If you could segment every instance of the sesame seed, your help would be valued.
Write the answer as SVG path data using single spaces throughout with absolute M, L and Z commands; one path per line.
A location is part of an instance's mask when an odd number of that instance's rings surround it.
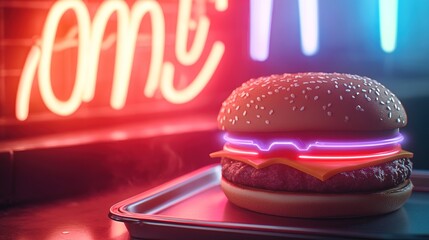
M 262 117 L 258 114 L 258 115 L 255 116 L 258 118 Z
M 247 112 L 246 110 L 242 112 L 244 113 L 241 115 L 246 116 Z
M 269 115 L 271 115 L 275 112 L 274 111 L 272 108 L 269 112 Z
M 292 110 L 295 111 L 297 107 L 295 105 L 294 107 L 293 105 Z
M 331 94 L 331 90 L 327 90 L 327 93 L 330 94 Z
M 390 106 L 386 106 L 386 109 L 390 111 L 392 110 Z
M 249 109 L 250 108 L 250 104 L 247 103 L 246 105 Z
M 392 113 L 390 111 L 388 114 L 388 115 L 389 120 L 392 116 Z
M 327 114 L 330 118 L 332 116 L 332 112 L 330 111 L 328 111 Z
M 317 96 L 316 95 L 313 99 L 316 101 L 319 97 Z
M 291 98 L 295 98 L 295 94 L 292 93 L 290 96 Z
M 257 97 L 257 101 L 261 101 L 261 97 Z
M 365 110 L 359 105 L 357 105 L 356 108 L 357 111 L 359 111 L 363 112 Z
M 303 106 L 301 106 L 300 111 L 304 111 L 305 109 L 305 107 Z
M 239 110 L 240 106 L 238 106 L 234 109 Z
M 343 96 L 341 94 L 339 97 L 341 101 L 343 100 Z
M 265 120 L 266 125 L 267 124 L 270 124 L 269 120 Z
M 247 124 L 251 124 L 251 121 L 247 120 L 246 122 Z

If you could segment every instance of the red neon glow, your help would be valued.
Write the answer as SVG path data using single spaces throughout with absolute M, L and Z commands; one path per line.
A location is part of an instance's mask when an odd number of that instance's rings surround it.
M 58 1 L 53 4 L 47 16 L 41 36 L 29 51 L 20 79 L 17 93 L 16 106 L 16 118 L 22 121 L 28 119 L 30 96 L 34 78 L 37 74 L 38 84 L 43 102 L 50 111 L 61 116 L 67 116 L 72 114 L 80 107 L 83 102 L 89 102 L 93 99 L 95 90 L 100 52 L 103 46 L 103 38 L 109 18 L 116 13 L 117 21 L 116 52 L 112 91 L 110 97 L 110 106 L 114 109 L 122 109 L 126 102 L 139 28 L 144 16 L 149 15 L 151 20 L 152 39 L 150 64 L 143 95 L 149 98 L 153 97 L 158 87 L 166 100 L 175 104 L 182 104 L 190 101 L 200 94 L 212 77 L 224 54 L 225 48 L 224 43 L 216 40 L 211 47 L 206 45 L 210 27 L 210 20 L 206 15 L 199 16 L 197 20 L 191 19 L 192 0 L 181 0 L 178 4 L 178 12 L 175 53 L 179 63 L 185 66 L 192 65 L 201 59 L 204 48 L 210 48 L 209 54 L 196 77 L 187 87 L 179 90 L 173 87 L 175 64 L 164 60 L 165 40 L 166 36 L 164 11 L 157 1 L 136 1 L 131 7 L 124 1 L 102 1 L 91 22 L 89 10 L 83 1 Z M 68 100 L 61 100 L 56 97 L 52 87 L 51 73 L 52 57 L 54 51 L 59 51 L 72 47 L 77 47 L 78 51 L 75 83 L 71 94 Z M 67 11 L 73 11 L 76 16 L 77 22 L 76 30 L 62 43 L 55 43 L 55 38 L 61 19 Z M 228 0 L 216 0 L 214 4 L 217 11 L 225 11 L 228 7 Z M 188 46 L 188 33 L 194 27 L 196 32 L 192 43 Z
M 360 154 L 352 155 L 332 155 L 328 156 L 322 155 L 299 155 L 298 158 L 303 159 L 312 159 L 331 160 L 341 160 L 364 159 L 380 157 L 384 157 L 396 154 L 401 150 L 396 149 L 396 150 L 389 151 L 383 152 L 379 152 L 371 154 L 359 155 Z

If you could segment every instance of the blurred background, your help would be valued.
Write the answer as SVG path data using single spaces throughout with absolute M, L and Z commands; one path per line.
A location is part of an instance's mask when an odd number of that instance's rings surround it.
M 216 128 L 216 116 L 222 102 L 230 92 L 249 78 L 285 72 L 341 72 L 362 75 L 376 79 L 393 91 L 401 100 L 408 113 L 408 126 L 402 131 L 406 138 L 404 148 L 415 153 L 414 162 L 416 169 L 429 170 L 429 154 L 427 150 L 429 131 L 427 124 L 429 97 L 429 0 L 323 0 L 299 0 L 283 1 L 279 0 L 109 1 L 88 0 L 82 1 L 43 1 L 5 0 L 0 2 L 0 183 L 0 202 L 22 202 L 28 199 L 48 197 L 81 191 L 83 186 L 68 189 L 68 193 L 46 190 L 46 185 L 54 179 L 57 185 L 50 190 L 85 182 L 88 191 L 117 182 L 132 182 L 141 177 L 147 182 L 152 176 L 171 176 L 215 161 L 208 158 L 208 154 L 219 147 L 219 134 Z M 24 182 L 33 179 L 32 192 Z M 157 175 L 147 169 L 157 167 Z M 104 183 L 94 183 L 101 178 Z

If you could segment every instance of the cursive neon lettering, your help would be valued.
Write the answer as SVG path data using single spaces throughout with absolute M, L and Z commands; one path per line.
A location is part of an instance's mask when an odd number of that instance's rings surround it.
M 145 94 L 151 97 L 156 86 L 158 81 L 163 60 L 165 35 L 165 28 L 164 17 L 161 8 L 157 2 L 153 1 L 138 1 L 133 7 L 130 14 L 130 21 L 128 26 L 127 35 L 122 35 L 117 44 L 123 47 L 122 51 L 118 52 L 120 61 L 117 61 L 115 67 L 116 67 L 114 77 L 111 100 L 111 106 L 115 109 L 120 109 L 124 107 L 127 94 L 134 55 L 134 51 L 137 39 L 140 23 L 144 15 L 148 13 L 151 15 L 152 33 L 152 50 L 151 61 L 149 67 L 148 77 L 145 89 Z
M 216 41 L 212 45 L 207 59 L 201 60 L 202 53 L 207 44 L 207 38 L 210 27 L 210 19 L 204 15 L 198 16 L 194 39 L 188 51 L 188 32 L 192 30 L 191 23 L 196 21 L 190 17 L 192 5 L 192 0 L 179 0 L 178 7 L 175 52 L 178 62 L 184 66 L 190 66 L 199 61 L 204 61 L 200 70 L 192 81 L 186 88 L 178 89 L 174 87 L 174 75 L 175 65 L 170 62 L 164 61 L 165 39 L 165 19 L 163 10 L 157 1 L 136 1 L 130 8 L 125 1 L 105 1 L 101 3 L 91 23 L 89 12 L 84 2 L 80 0 L 74 1 L 63 0 L 55 2 L 48 13 L 41 37 L 28 53 L 19 81 L 16 104 L 16 118 L 22 121 L 28 119 L 31 90 L 35 76 L 38 75 L 38 84 L 43 102 L 51 112 L 63 116 L 72 115 L 83 103 L 93 101 L 96 85 L 100 52 L 107 46 L 112 46 L 112 36 L 107 36 L 103 44 L 103 39 L 108 21 L 115 12 L 117 23 L 115 66 L 114 66 L 112 91 L 110 97 L 110 106 L 114 109 L 122 109 L 125 105 L 127 98 L 138 33 L 143 17 L 149 14 L 151 23 L 151 56 L 148 62 L 149 69 L 143 94 L 147 98 L 154 97 L 155 91 L 159 88 L 165 100 L 175 104 L 181 104 L 191 101 L 203 90 L 212 77 L 222 58 L 225 50 L 224 42 Z M 58 79 L 51 79 L 51 69 L 53 52 L 62 50 L 77 46 L 76 74 L 72 91 L 68 99 L 64 101 L 57 98 L 52 87 L 52 81 Z M 67 36 L 67 41 L 60 43 L 54 43 L 60 21 L 66 12 L 71 10 L 76 15 L 77 25 Z M 228 7 L 228 0 L 214 0 L 215 8 L 219 11 L 225 11 Z
M 80 106 L 82 93 L 85 83 L 85 71 L 87 66 L 85 57 L 86 51 L 89 47 L 90 20 L 89 13 L 83 2 L 79 1 L 59 1 L 54 4 L 46 19 L 46 23 L 42 32 L 41 45 L 41 51 L 38 69 L 38 78 L 41 95 L 44 102 L 48 109 L 64 116 L 68 115 L 75 111 Z M 55 37 L 58 25 L 64 13 L 69 10 L 73 10 L 76 15 L 76 18 L 78 22 L 78 32 L 80 33 L 78 37 L 78 57 L 75 83 L 71 95 L 68 100 L 64 101 L 58 99 L 53 91 L 51 81 L 51 61 Z

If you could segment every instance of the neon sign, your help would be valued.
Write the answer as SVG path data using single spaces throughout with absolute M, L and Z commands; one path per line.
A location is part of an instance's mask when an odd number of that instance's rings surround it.
M 263 144 L 251 139 L 242 139 L 231 137 L 227 134 L 224 135 L 224 140 L 229 143 L 246 146 L 257 147 L 261 151 L 269 151 L 275 146 L 290 146 L 294 147 L 297 151 L 308 151 L 312 148 L 334 148 L 332 149 L 341 148 L 360 148 L 375 147 L 391 145 L 395 145 L 403 141 L 404 137 L 398 133 L 398 135 L 391 138 L 382 139 L 378 140 L 358 141 L 354 142 L 350 141 L 346 142 L 346 141 L 341 142 L 333 141 L 316 141 L 309 143 L 305 144 L 298 144 L 296 140 L 294 141 L 289 139 L 279 140 L 273 141 L 268 144 Z M 304 145 L 306 146 L 300 146 Z
M 210 49 L 208 56 L 195 78 L 186 88 L 176 89 L 173 84 L 176 66 L 172 62 L 164 61 L 164 57 L 166 33 L 165 18 L 163 10 L 157 1 L 137 1 L 130 7 L 123 1 L 103 1 L 98 8 L 92 20 L 87 7 L 83 1 L 79 0 L 74 1 L 62 0 L 54 3 L 47 15 L 41 36 L 31 48 L 28 54 L 20 77 L 17 94 L 15 110 L 17 119 L 23 121 L 28 118 L 31 91 L 34 80 L 37 74 L 39 91 L 43 102 L 50 111 L 61 116 L 68 116 L 74 113 L 83 103 L 93 101 L 96 85 L 99 60 L 107 24 L 112 15 L 116 13 L 117 18 L 116 50 L 112 89 L 110 97 L 110 106 L 114 109 L 118 110 L 123 108 L 126 102 L 139 28 L 144 15 L 150 16 L 151 22 L 151 53 L 149 69 L 143 93 L 145 97 L 150 98 L 154 96 L 156 90 L 159 89 L 165 99 L 174 104 L 181 104 L 191 101 L 201 92 L 210 80 L 224 55 L 225 47 L 224 43 L 216 40 L 211 46 L 207 46 L 207 38 L 210 27 L 210 19 L 202 13 L 195 21 L 191 16 L 192 0 L 179 0 L 178 9 L 175 45 L 175 55 L 180 65 L 191 66 L 201 59 L 204 48 Z M 61 100 L 56 97 L 52 85 L 51 70 L 53 53 L 59 49 L 72 46 L 77 47 L 77 54 L 76 73 L 73 89 L 70 96 L 67 100 Z M 55 38 L 61 19 L 67 11 L 71 11 L 76 15 L 77 26 L 63 43 L 55 43 Z M 228 8 L 228 0 L 214 0 L 215 10 L 221 12 Z M 188 45 L 190 29 L 195 31 L 195 36 L 192 43 Z
M 268 59 L 270 46 L 270 40 L 272 20 L 273 10 L 273 0 L 250 0 L 250 55 L 253 60 L 260 61 L 264 61 Z M 306 56 L 314 56 L 319 50 L 319 14 L 318 0 L 298 0 L 300 32 L 301 42 L 301 51 Z M 380 45 L 383 51 L 387 53 L 391 53 L 396 49 L 398 4 L 398 0 L 379 0 L 379 17 L 380 39 Z
M 317 141 L 310 141 L 304 142 L 299 139 L 286 139 L 266 140 L 265 142 L 252 139 L 240 138 L 226 134 L 225 132 L 224 137 L 225 142 L 223 150 L 233 154 L 258 157 L 257 156 L 267 157 L 266 154 L 273 154 L 269 151 L 277 152 L 270 156 L 281 156 L 294 159 L 343 160 L 366 159 L 381 157 L 385 157 L 399 153 L 401 149 L 399 145 L 405 138 L 399 133 L 392 137 L 382 139 L 378 139 L 353 141 L 333 141 L 329 140 Z M 283 152 L 278 152 L 278 150 L 283 150 Z M 333 152 L 328 150 L 335 150 Z

